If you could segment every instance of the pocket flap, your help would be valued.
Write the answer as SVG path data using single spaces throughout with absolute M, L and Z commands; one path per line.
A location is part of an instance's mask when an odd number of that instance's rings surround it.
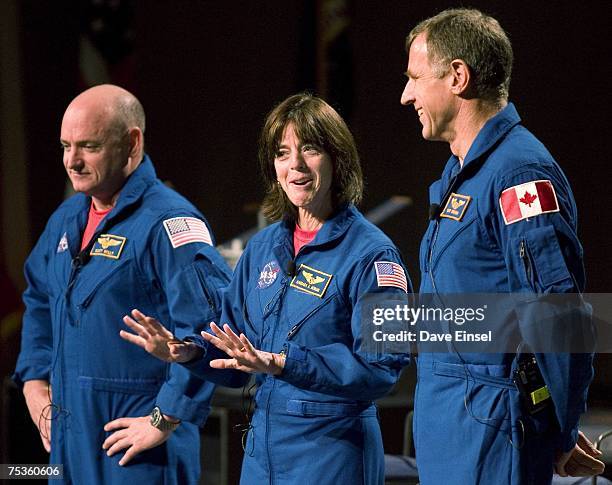
M 454 377 L 472 380 L 477 383 L 505 389 L 510 389 L 517 390 L 511 378 L 490 375 L 474 370 L 473 367 L 468 364 L 455 364 L 440 362 L 433 362 L 433 374 L 436 375 L 450 377 Z
M 544 226 L 528 231 L 525 235 L 530 253 L 536 268 L 536 273 L 544 289 L 548 288 L 554 284 L 567 279 L 571 281 L 571 277 L 563 256 L 555 230 L 553 226 Z
M 83 376 L 78 376 L 79 387 L 83 389 L 90 389 L 100 391 L 104 391 L 117 392 L 129 394 L 148 395 L 156 395 L 164 382 L 154 379 L 124 379 L 102 378 Z
M 371 403 L 334 403 L 318 402 L 299 400 L 287 400 L 287 412 L 291 414 L 303 416 L 341 416 L 352 417 L 363 416 L 375 416 L 377 413 L 375 405 Z

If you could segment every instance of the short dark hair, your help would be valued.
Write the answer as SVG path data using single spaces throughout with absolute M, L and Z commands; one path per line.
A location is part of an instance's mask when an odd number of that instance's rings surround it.
M 299 140 L 304 143 L 312 143 L 323 148 L 330 156 L 333 167 L 333 178 L 331 188 L 333 210 L 348 203 L 358 204 L 361 200 L 363 191 L 363 177 L 355 141 L 347 125 L 340 115 L 327 103 L 322 99 L 309 93 L 299 93 L 286 99 L 276 106 L 268 115 L 263 126 L 259 143 L 259 162 L 266 193 L 262 206 L 263 213 L 270 221 L 285 218 L 296 220 L 297 211 L 277 181 L 274 160 L 277 155 L 284 131 L 287 125 L 291 123 Z
M 441 77 L 448 72 L 449 63 L 454 59 L 461 59 L 467 64 L 475 79 L 474 87 L 479 98 L 495 102 L 507 100 L 513 61 L 513 52 L 509 38 L 496 19 L 475 9 L 448 9 L 419 23 L 409 34 L 406 39 L 406 51 L 408 52 L 413 41 L 420 33 L 425 33 L 429 60 L 437 75 Z

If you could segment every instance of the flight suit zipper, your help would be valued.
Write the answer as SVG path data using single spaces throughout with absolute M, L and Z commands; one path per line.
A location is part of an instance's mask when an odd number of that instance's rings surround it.
M 216 313 L 216 306 L 214 300 L 210 294 L 207 285 L 205 284 L 205 280 L 203 275 L 201 273 L 200 269 L 196 266 L 195 270 L 206 299 L 213 313 Z
M 65 305 L 66 311 L 68 315 L 68 321 L 71 326 L 78 326 L 78 321 L 74 317 L 71 306 L 71 301 L 72 291 L 76 282 L 78 274 L 80 270 L 83 266 L 82 260 L 77 256 L 72 260 L 71 265 L 71 270 L 69 278 L 67 287 L 64 295 L 65 301 Z
M 264 320 L 276 309 L 276 304 L 281 301 L 284 295 L 290 281 L 288 278 L 282 280 L 278 289 L 275 293 L 266 304 L 261 315 Z
M 332 296 L 325 301 L 320 305 L 313 309 L 305 316 L 301 320 L 294 324 L 287 334 L 286 340 L 290 340 L 302 327 L 310 318 L 310 317 L 328 304 L 333 298 Z
M 533 279 L 534 277 L 534 272 L 532 263 L 527 247 L 525 240 L 521 239 L 519 247 L 519 257 L 521 258 L 527 281 L 531 289 L 535 292 L 535 284 Z
M 428 251 L 427 266 L 427 271 L 430 277 L 432 285 L 433 292 L 437 294 L 437 289 L 435 283 L 433 275 L 433 251 L 437 238 L 439 230 L 440 225 L 440 221 L 436 220 L 434 229 L 432 233 L 431 243 L 430 243 Z
M 270 433 L 271 429 L 270 422 L 270 409 L 272 397 L 275 391 L 277 379 L 275 377 L 271 377 L 271 387 L 268 393 L 266 405 L 265 436 L 265 440 L 267 459 L 270 480 L 269 482 L 271 485 L 275 482 L 273 477 L 274 471 L 272 464 L 272 454 L 270 448 Z M 273 325 L 271 343 L 269 347 L 270 351 L 273 352 L 277 334 L 280 322 L 283 300 L 286 291 L 290 284 L 291 278 L 282 280 L 281 287 L 277 293 L 278 297 L 274 298 L 274 303 L 271 308 L 275 309 L 278 302 L 278 306 L 276 314 L 276 320 Z M 262 338 L 262 345 L 264 343 Z
M 78 273 L 83 266 L 88 263 L 91 258 L 90 252 L 98 238 L 103 231 L 99 230 L 92 237 L 85 248 L 81 249 L 76 256 L 72 259 L 71 266 L 71 271 L 65 295 L 68 314 L 72 323 L 72 313 L 70 307 L 71 294 L 77 278 Z

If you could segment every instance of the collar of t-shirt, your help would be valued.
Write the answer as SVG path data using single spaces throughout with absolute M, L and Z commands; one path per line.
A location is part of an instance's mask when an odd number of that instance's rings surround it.
M 100 223 L 104 218 L 113 208 L 102 210 L 96 210 L 92 201 L 89 211 L 87 224 L 85 230 L 83 234 L 81 245 L 81 250 L 83 250 L 89 243 L 97 228 Z
M 306 231 L 300 228 L 297 223 L 296 223 L 293 235 L 294 251 L 296 255 L 302 247 L 306 245 L 312 241 L 315 237 L 319 229 L 311 231 Z

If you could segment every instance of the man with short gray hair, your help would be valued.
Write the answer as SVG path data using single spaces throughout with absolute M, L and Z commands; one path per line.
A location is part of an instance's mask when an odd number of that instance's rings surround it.
M 420 246 L 421 294 L 517 294 L 582 293 L 585 280 L 581 247 L 576 234 L 576 207 L 567 179 L 547 149 L 522 125 L 515 106 L 507 100 L 514 54 L 508 37 L 495 19 L 475 9 L 449 9 L 416 25 L 405 40 L 408 54 L 407 81 L 400 103 L 414 107 L 422 127 L 422 138 L 449 143 L 452 154 L 439 180 L 430 185 L 430 224 Z M 537 352 L 525 353 L 501 350 L 497 353 L 465 353 L 452 349 L 445 353 L 419 352 L 414 427 L 419 476 L 422 484 L 550 484 L 554 466 L 560 475 L 593 475 L 604 470 L 598 453 L 578 430 L 578 420 L 585 407 L 588 386 L 592 379 L 592 353 Z M 533 377 L 534 393 L 527 392 L 512 379 L 522 369 Z M 500 321 L 516 321 L 512 307 L 507 314 L 496 316 Z M 545 317 L 555 320 L 554 308 Z

